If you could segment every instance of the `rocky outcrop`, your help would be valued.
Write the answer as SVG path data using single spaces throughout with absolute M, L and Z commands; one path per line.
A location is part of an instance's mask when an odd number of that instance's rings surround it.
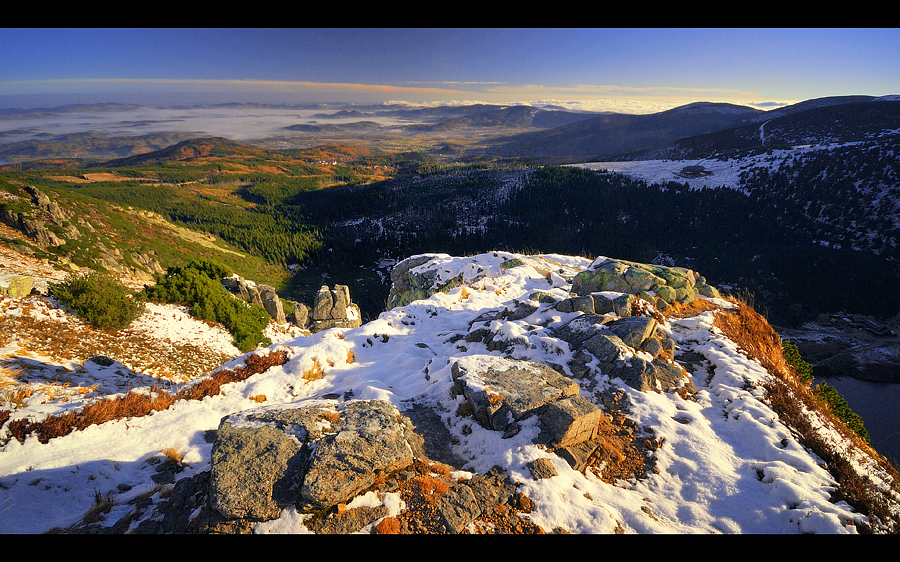
M 279 324 L 285 324 L 287 321 L 282 302 L 274 287 L 262 284 L 258 285 L 252 281 L 247 280 L 237 275 L 232 275 L 231 277 L 223 278 L 222 282 L 225 288 L 246 302 L 258 305 L 264 308 L 270 316 Z
M 569 282 L 579 272 L 546 256 L 528 256 L 516 255 L 503 252 L 493 252 L 493 264 L 486 266 L 473 257 L 470 264 L 458 265 L 453 269 L 441 268 L 440 263 L 450 257 L 444 254 L 427 254 L 410 257 L 396 264 L 390 274 L 392 284 L 388 300 L 391 307 L 406 305 L 416 300 L 424 299 L 438 292 L 444 291 L 464 283 L 471 283 L 482 277 L 500 275 L 504 271 L 522 265 L 528 265 L 541 275 L 549 279 L 555 277 Z
M 681 386 L 686 380 L 685 370 L 673 361 L 675 343 L 658 328 L 657 321 L 651 317 L 641 316 L 618 318 L 607 315 L 585 314 L 575 318 L 555 331 L 557 337 L 569 343 L 574 355 L 568 366 L 577 378 L 589 378 L 591 374 L 598 371 L 612 378 L 619 378 L 626 384 L 640 391 L 662 391 Z
M 574 296 L 586 296 L 598 292 L 610 291 L 636 295 L 656 305 L 658 309 L 662 310 L 675 303 L 688 304 L 694 301 L 700 295 L 711 297 L 720 296 L 715 288 L 707 284 L 705 279 L 689 269 L 631 262 L 600 257 L 587 269 L 579 273 L 573 278 L 571 291 Z
M 322 286 L 316 295 L 312 309 L 309 314 L 310 320 L 310 329 L 313 333 L 330 328 L 352 328 L 360 326 L 362 322 L 361 313 L 359 307 L 351 301 L 349 290 L 348 286 L 337 284 L 332 290 L 327 286 Z
M 31 196 L 30 204 L 35 208 L 30 213 L 18 213 L 8 209 L 0 209 L 0 221 L 13 228 L 23 233 L 43 248 L 63 245 L 66 241 L 62 233 L 69 238 L 76 239 L 81 236 L 81 232 L 73 225 L 69 224 L 68 220 L 71 216 L 70 212 L 63 211 L 59 205 L 43 192 L 34 187 L 19 184 L 29 196 Z M 60 234 L 49 228 L 48 224 L 53 226 Z

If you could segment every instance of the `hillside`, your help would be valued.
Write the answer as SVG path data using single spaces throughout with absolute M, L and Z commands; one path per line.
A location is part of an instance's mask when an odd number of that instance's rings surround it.
M 761 111 L 729 104 L 711 104 L 693 104 L 650 115 L 607 114 L 582 120 L 543 131 L 525 133 L 493 141 L 491 151 L 509 157 L 527 158 L 547 163 L 561 164 L 606 159 L 638 149 L 645 149 L 664 145 L 677 139 L 723 129 L 758 118 Z
M 764 325 L 737 332 L 729 318 L 754 318 L 737 303 L 697 294 L 710 291 L 692 271 L 649 266 L 658 295 L 671 294 L 667 315 L 621 291 L 597 291 L 590 313 L 581 295 L 606 267 L 643 268 L 638 264 L 552 255 L 534 256 L 493 252 L 464 258 L 438 254 L 415 257 L 396 266 L 394 295 L 400 305 L 358 328 L 328 330 L 230 360 L 213 372 L 171 389 L 180 394 L 222 374 L 233 380 L 202 400 L 183 398 L 151 414 L 102 423 L 54 437 L 40 433 L 39 420 L 79 409 L 119 390 L 109 383 L 112 373 L 88 362 L 78 369 L 96 390 L 51 401 L 24 400 L 1 429 L 0 492 L 3 532 L 167 532 L 344 533 L 348 532 L 595 533 L 851 533 L 892 531 L 898 514 L 892 477 L 867 448 L 815 409 L 796 409 L 807 392 L 770 352 L 750 345 L 767 340 Z M 354 447 L 356 472 L 342 467 L 340 447 Z M 618 303 L 621 297 L 639 306 L 602 313 L 601 302 Z M 352 416 L 373 407 L 370 421 L 357 425 Z M 634 283 L 639 268 L 611 281 Z M 228 475 L 255 493 L 240 495 Z M 378 434 L 379 450 L 363 445 Z M 252 447 L 248 458 L 231 447 Z M 515 385 L 520 375 L 532 391 L 536 394 Z M 409 300 L 418 287 L 425 300 Z M 637 326 L 652 327 L 638 337 Z

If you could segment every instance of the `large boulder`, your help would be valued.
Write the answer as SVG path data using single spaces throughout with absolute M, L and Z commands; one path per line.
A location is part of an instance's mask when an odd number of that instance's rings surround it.
M 414 446 L 410 444 L 412 434 L 409 422 L 390 402 L 377 400 L 348 402 L 340 413 L 340 418 L 335 425 L 336 432 L 325 435 L 317 444 L 310 460 L 300 493 L 301 503 L 316 508 L 328 507 L 343 502 L 375 484 L 378 474 L 394 472 L 412 463 Z
M 342 503 L 375 484 L 377 476 L 400 470 L 413 462 L 416 452 L 422 452 L 422 439 L 414 433 L 412 423 L 387 401 L 366 400 L 338 403 L 329 401 L 301 407 L 263 408 L 230 415 L 221 421 L 211 455 L 210 505 L 226 519 L 265 520 L 277 518 L 281 510 L 292 505 L 307 509 L 319 510 Z
M 609 421 L 599 408 L 579 394 L 578 384 L 549 367 L 540 363 L 507 359 L 495 356 L 474 355 L 457 359 L 451 366 L 451 373 L 455 383 L 455 392 L 464 396 L 474 419 L 485 428 L 504 432 L 505 438 L 514 435 L 520 430 L 519 422 L 533 416 L 539 417 L 540 433 L 534 442 L 557 447 L 565 447 L 594 439 Z
M 688 304 L 696 300 L 699 294 L 710 296 L 718 296 L 718 292 L 712 287 L 706 284 L 706 280 L 691 270 L 685 268 L 639 263 L 600 257 L 595 260 L 589 268 L 577 274 L 572 281 L 571 293 L 575 296 L 582 296 L 608 291 L 637 295 L 649 301 L 659 304 L 660 309 L 675 303 Z

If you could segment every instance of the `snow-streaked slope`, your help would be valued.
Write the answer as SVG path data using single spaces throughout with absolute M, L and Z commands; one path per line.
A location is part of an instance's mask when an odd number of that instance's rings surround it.
M 526 264 L 501 271 L 494 262 L 516 255 L 498 252 L 468 257 L 439 256 L 430 265 L 452 278 L 454 272 L 485 270 L 486 276 L 474 276 L 463 286 L 382 313 L 379 318 L 356 329 L 332 329 L 271 346 L 288 350 L 288 362 L 242 382 L 228 385 L 221 395 L 179 404 L 147 417 L 110 422 L 40 444 L 34 435 L 20 443 L 13 438 L 0 448 L 0 533 L 36 533 L 73 524 L 91 508 L 98 493 L 120 505 L 154 488 L 150 478 L 163 449 L 179 448 L 189 466 L 179 477 L 187 477 L 209 469 L 211 446 L 203 437 L 227 414 L 260 406 L 250 397 L 264 395 L 268 404 L 302 404 L 330 393 L 352 393 L 353 399 L 386 399 L 398 406 L 412 398 L 434 405 L 456 441 L 454 452 L 466 461 L 465 471 L 482 473 L 499 464 L 536 504 L 530 518 L 545 529 L 562 529 L 575 533 L 613 533 L 619 528 L 632 533 L 856 533 L 851 521 L 864 519 L 843 502 L 831 503 L 829 494 L 837 485 L 815 456 L 804 449 L 763 401 L 759 386 L 769 375 L 758 363 L 746 357 L 713 326 L 713 311 L 662 326 L 682 349 L 700 354 L 715 368 L 711 377 L 695 375 L 696 401 L 683 400 L 677 393 L 639 392 L 599 373 L 594 391 L 582 390 L 582 396 L 596 401 L 595 392 L 615 387 L 625 392 L 632 406 L 629 415 L 639 426 L 665 440 L 655 454 L 659 473 L 613 486 L 590 474 L 576 472 L 561 458 L 531 443 L 538 431 L 536 420 L 526 420 L 519 434 L 507 439 L 455 414 L 459 403 L 451 392 L 451 359 L 461 356 L 497 356 L 480 343 L 468 343 L 465 352 L 449 336 L 468 333 L 471 320 L 487 310 L 500 310 L 540 289 L 565 298 L 570 286 L 560 277 L 542 275 Z M 572 357 L 567 345 L 549 332 L 581 313 L 561 313 L 544 303 L 535 313 L 519 321 L 494 321 L 493 330 L 530 343 L 516 346 L 512 357 L 563 364 Z M 256 525 L 256 532 L 305 532 L 303 516 L 288 508 L 280 519 Z M 534 481 L 525 464 L 543 456 L 555 465 L 559 475 Z M 315 362 L 325 371 L 322 379 L 307 383 L 300 374 Z M 548 256 L 572 268 L 586 268 L 591 262 L 585 258 Z M 124 508 L 115 506 L 106 519 L 112 525 Z M 241 365 L 240 356 L 222 367 Z M 359 501 L 383 501 L 369 496 Z

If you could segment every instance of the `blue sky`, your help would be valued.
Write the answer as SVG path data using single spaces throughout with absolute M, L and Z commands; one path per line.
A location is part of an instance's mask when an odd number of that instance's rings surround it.
M 900 93 L 900 29 L 891 29 L 439 29 L 0 29 L 0 106 L 21 106 L 50 99 L 78 101 L 187 100 L 298 102 L 324 101 L 376 102 L 392 100 L 414 102 L 480 101 L 495 103 L 550 101 L 632 112 L 655 111 L 694 101 L 723 101 L 765 107 L 825 96 L 854 94 L 881 95 Z

